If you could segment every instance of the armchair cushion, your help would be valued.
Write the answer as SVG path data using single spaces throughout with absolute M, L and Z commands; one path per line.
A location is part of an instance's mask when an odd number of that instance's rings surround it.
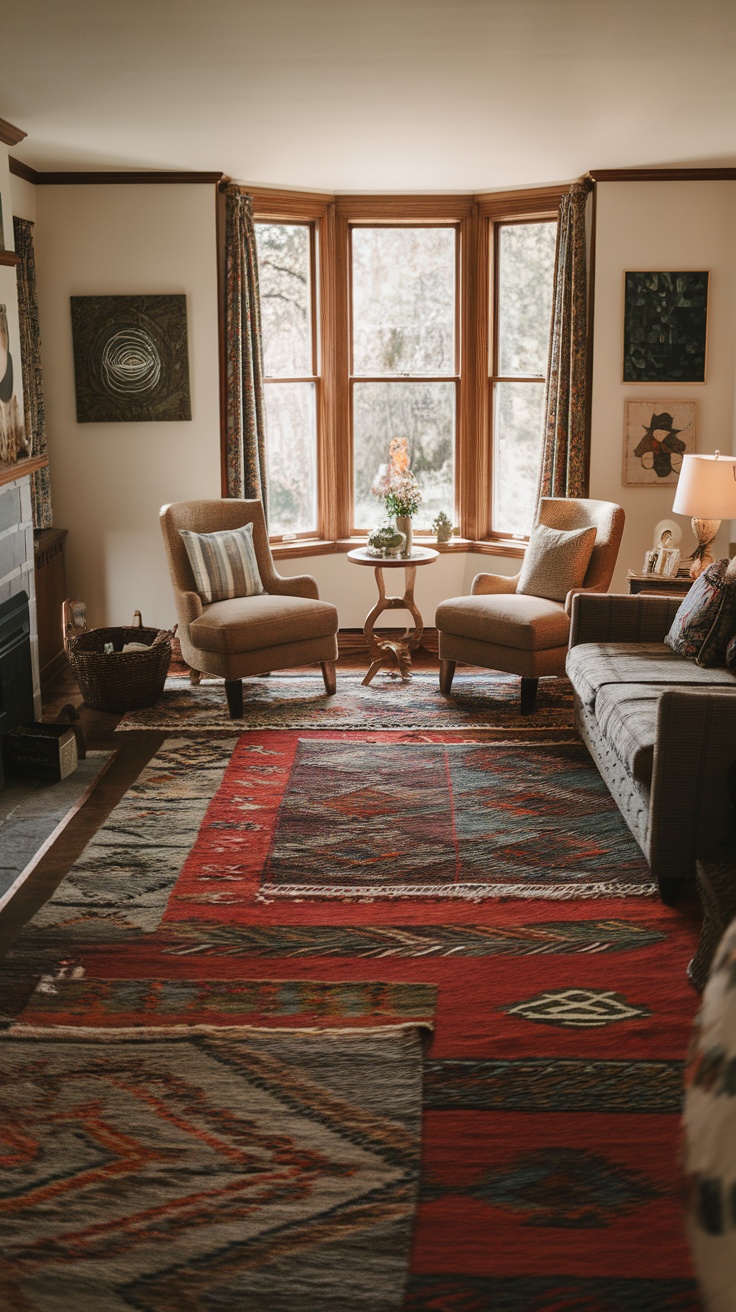
M 230 655 L 334 636 L 338 627 L 336 608 L 331 603 L 298 597 L 278 596 L 262 593 L 258 595 L 223 600 L 207 606 L 200 617 L 192 622 L 189 629 L 190 640 L 197 649 Z
M 591 526 L 567 531 L 537 523 L 533 529 L 525 555 L 517 587 L 518 593 L 560 601 L 564 601 L 569 591 L 583 585 L 597 535 L 597 527 Z
M 185 546 L 194 577 L 196 590 L 202 602 L 208 604 L 228 599 L 261 595 L 264 591 L 258 567 L 253 539 L 253 524 L 250 522 L 238 528 L 207 533 L 197 533 L 181 528 L 180 534 Z
M 569 621 L 561 604 L 540 597 L 501 593 L 488 595 L 462 596 L 442 602 L 437 609 L 436 623 L 439 630 L 459 637 L 473 639 L 519 650 L 535 651 L 567 646 L 569 632 Z

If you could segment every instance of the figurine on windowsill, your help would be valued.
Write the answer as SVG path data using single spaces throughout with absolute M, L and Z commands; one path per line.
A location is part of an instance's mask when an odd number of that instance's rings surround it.
M 451 538 L 454 530 L 451 521 L 443 511 L 440 511 L 435 517 L 431 525 L 436 535 L 436 539 L 438 543 L 447 543 Z

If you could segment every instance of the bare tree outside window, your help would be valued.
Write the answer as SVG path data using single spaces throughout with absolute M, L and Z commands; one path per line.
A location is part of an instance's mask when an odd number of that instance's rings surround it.
M 352 421 L 353 425 L 354 527 L 359 531 L 374 526 L 385 514 L 370 490 L 381 463 L 385 463 L 391 438 L 406 437 L 412 471 L 420 484 L 423 500 L 415 522 L 418 529 L 428 529 L 438 510 L 454 515 L 454 467 L 457 375 L 456 354 L 456 229 L 452 227 L 356 227 L 351 232 L 352 346 Z
M 270 526 L 272 536 L 293 535 L 317 531 L 317 460 L 315 344 L 313 339 L 312 232 L 308 224 L 256 223 L 264 362 Z
M 492 379 L 493 444 L 492 529 L 514 535 L 528 535 L 532 524 L 543 437 L 545 376 L 547 368 L 552 304 L 556 227 L 553 221 L 498 224 L 497 234 L 495 375 Z

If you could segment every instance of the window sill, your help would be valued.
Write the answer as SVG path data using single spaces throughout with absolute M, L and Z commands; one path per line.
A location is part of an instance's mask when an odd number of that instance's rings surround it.
M 457 554 L 470 553 L 522 559 L 527 544 L 512 540 L 504 539 L 475 541 L 457 537 L 446 543 L 439 543 L 430 535 L 417 535 L 414 540 L 417 546 L 430 546 L 441 554 Z M 343 554 L 355 548 L 366 545 L 366 537 L 356 537 L 331 541 L 319 539 L 301 539 L 294 541 L 270 543 L 273 559 L 305 558 L 329 554 Z

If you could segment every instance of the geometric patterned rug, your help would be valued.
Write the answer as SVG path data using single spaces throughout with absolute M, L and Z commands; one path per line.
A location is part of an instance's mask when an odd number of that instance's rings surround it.
M 0 1133 L 4 1141 L 3 1222 L 0 1305 L 10 1312 L 104 1312 L 250 1308 L 265 1312 L 312 1309 L 398 1312 L 403 1303 L 418 1179 L 421 1100 L 421 1050 L 417 1030 L 317 1034 L 195 1027 L 159 1030 L 31 1029 L 21 1026 L 0 1038 Z
M 529 746 L 524 751 L 524 769 L 519 770 L 519 749 L 474 743 L 365 743 L 344 736 L 339 740 L 297 740 L 290 774 L 280 802 L 273 841 L 263 873 L 262 896 L 295 898 L 432 897 L 477 899 L 492 896 L 559 897 L 622 896 L 655 892 L 649 869 L 585 748 L 581 744 Z
M 366 747 L 463 746 L 473 734 L 320 733 L 246 732 L 239 739 L 196 733 L 150 766 L 124 816 L 113 812 L 71 879 L 74 892 L 51 899 L 42 924 L 28 926 L 15 948 L 10 972 L 45 963 L 46 976 L 20 1021 L 40 1027 L 92 1025 L 105 1036 L 137 1024 L 161 1034 L 176 1027 L 261 1025 L 277 1038 L 296 1028 L 359 1030 L 358 1039 L 407 1029 L 434 1011 L 432 1038 L 424 1066 L 421 1176 L 405 1310 L 520 1311 L 576 1308 L 591 1312 L 694 1312 L 699 1303 L 683 1229 L 680 1130 L 684 1061 L 697 1000 L 685 973 L 698 937 L 699 919 L 687 898 L 672 909 L 644 890 L 634 897 L 383 897 L 264 897 L 260 887 L 300 740 Z M 13 1136 L 11 1159 L 24 1171 L 23 1114 L 0 1122 Z M 489 746 L 492 757 L 511 753 L 528 788 L 529 746 Z M 158 1286 L 150 1299 L 118 1304 L 154 1312 L 180 1307 Z M 199 1304 L 214 1309 L 240 1305 L 227 1293 Z M 54 1088 L 52 1072 L 46 1084 L 26 1084 L 22 1096 Z M 276 1312 L 303 1306 L 286 1284 L 292 1303 L 272 1305 Z M 95 886 L 109 856 L 115 872 Z M 162 841 L 163 861 L 156 866 L 156 838 Z M 364 1076 L 365 1095 L 372 1098 L 372 1077 Z
M 489 671 L 472 674 L 457 673 L 449 698 L 439 691 L 437 672 L 415 672 L 409 683 L 380 673 L 371 685 L 363 687 L 360 674 L 343 674 L 338 670 L 336 695 L 326 697 L 321 674 L 273 674 L 267 678 L 251 678 L 243 681 L 244 715 L 235 722 L 229 719 L 223 681 L 207 680 L 195 687 L 180 677 L 168 678 L 162 696 L 153 707 L 127 713 L 116 727 L 121 731 L 148 729 L 169 733 L 279 729 L 415 731 L 422 730 L 461 730 L 527 738 L 539 735 L 576 739 L 571 685 L 566 678 L 549 677 L 540 679 L 536 712 L 530 716 L 520 715 L 519 678 Z

